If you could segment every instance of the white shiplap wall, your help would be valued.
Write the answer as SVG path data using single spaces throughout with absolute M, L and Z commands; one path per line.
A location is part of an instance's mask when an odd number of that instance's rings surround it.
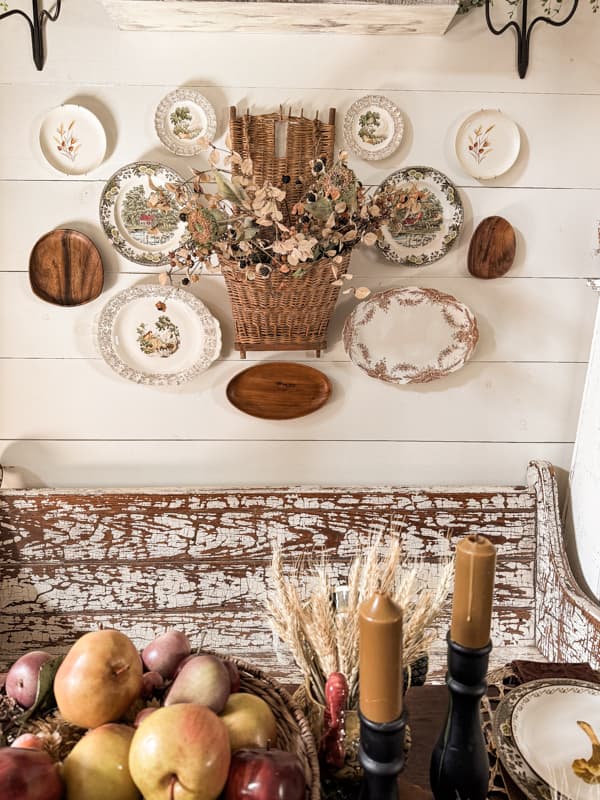
M 569 467 L 591 338 L 596 298 L 583 279 L 599 273 L 594 253 L 597 217 L 600 213 L 600 161 L 596 153 L 600 124 L 600 24 L 585 3 L 565 30 L 535 29 L 530 73 L 524 82 L 515 77 L 513 35 L 496 38 L 487 33 L 481 10 L 457 20 L 445 38 L 367 36 L 199 34 L 119 32 L 96 1 L 66 2 L 60 21 L 47 27 L 48 61 L 42 74 L 32 66 L 27 29 L 16 19 L 0 24 L 0 463 L 18 466 L 29 485 L 72 486 L 168 485 L 520 483 L 529 458 L 547 458 L 562 469 Z M 329 349 L 319 363 L 306 353 L 282 356 L 312 362 L 330 376 L 334 389 L 330 404 L 312 416 L 284 423 L 254 420 L 229 407 L 224 391 L 228 380 L 245 365 L 234 351 L 225 290 L 220 277 L 204 277 L 194 289 L 223 323 L 225 344 L 221 360 L 193 383 L 175 390 L 138 387 L 114 376 L 99 358 L 94 344 L 94 323 L 102 306 L 115 291 L 156 277 L 117 256 L 98 225 L 97 206 L 103 183 L 120 165 L 142 158 L 156 159 L 184 171 L 187 163 L 163 150 L 153 131 L 153 111 L 165 93 L 182 84 L 198 86 L 218 109 L 220 133 L 224 133 L 230 103 L 264 112 L 283 103 L 311 112 L 337 106 L 339 123 L 354 99 L 368 92 L 385 93 L 405 111 L 406 137 L 398 154 L 380 164 L 353 163 L 363 181 L 374 184 L 398 167 L 424 163 L 444 171 L 460 186 L 467 220 L 459 243 L 445 259 L 417 271 L 388 264 L 377 252 L 355 253 L 351 270 L 373 289 L 419 284 L 450 292 L 471 306 L 480 321 L 481 340 L 472 363 L 445 380 L 421 387 L 393 387 L 369 378 L 349 364 L 339 340 L 342 322 L 355 301 L 343 298 L 332 323 Z M 107 272 L 103 296 L 89 306 L 66 310 L 43 303 L 31 294 L 27 273 L 29 250 L 40 235 L 56 226 L 75 227 L 91 235 L 102 251 Z M 85 104 L 102 118 L 109 137 L 109 157 L 93 175 L 72 181 L 50 170 L 40 156 L 35 138 L 44 111 L 65 101 Z M 453 154 L 454 131 L 466 113 L 484 106 L 504 109 L 520 126 L 523 144 L 520 160 L 508 174 L 482 186 L 462 173 Z M 516 265 L 505 279 L 483 283 L 467 275 L 466 256 L 469 239 L 480 219 L 493 213 L 508 217 L 518 232 Z M 281 356 L 254 353 L 251 361 Z

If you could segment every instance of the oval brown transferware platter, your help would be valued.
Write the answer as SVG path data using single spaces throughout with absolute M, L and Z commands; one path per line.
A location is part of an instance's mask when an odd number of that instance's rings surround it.
M 266 362 L 246 369 L 236 375 L 229 383 L 226 391 L 229 401 L 239 410 L 256 417 L 279 420 L 296 418 L 316 411 L 324 405 L 331 393 L 331 385 L 327 377 L 321 372 L 313 367 L 291 362 Z
M 103 288 L 104 272 L 101 256 L 94 243 L 84 234 L 76 230 L 66 229 L 54 229 L 39 239 L 32 251 L 29 263 L 29 274 L 32 290 L 41 299 L 59 306 L 76 306 L 92 301 L 99 296 Z

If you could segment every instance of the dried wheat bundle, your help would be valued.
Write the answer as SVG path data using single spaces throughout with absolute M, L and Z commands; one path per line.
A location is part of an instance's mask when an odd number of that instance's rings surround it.
M 349 687 L 349 708 L 355 708 L 358 702 L 359 605 L 376 591 L 388 592 L 403 609 L 403 661 L 408 666 L 426 653 L 435 634 L 431 627 L 445 604 L 452 583 L 453 565 L 450 559 L 443 563 L 433 589 L 427 588 L 424 561 L 410 561 L 403 555 L 397 528 L 392 522 L 389 538 L 383 530 L 373 536 L 359 551 L 350 565 L 347 577 L 342 587 L 325 555 L 316 563 L 296 565 L 291 575 L 285 570 L 283 549 L 279 541 L 273 545 L 272 572 L 272 591 L 267 602 L 275 633 L 289 648 L 314 699 L 324 704 L 324 684 L 332 672 L 342 672 L 346 677 Z

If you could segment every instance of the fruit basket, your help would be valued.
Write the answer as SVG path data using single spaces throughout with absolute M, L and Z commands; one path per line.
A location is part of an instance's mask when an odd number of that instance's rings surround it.
M 276 723 L 276 741 L 270 743 L 275 749 L 295 755 L 303 771 L 306 783 L 306 800 L 320 800 L 319 764 L 315 744 L 308 721 L 291 695 L 263 671 L 241 660 L 208 651 L 202 649 L 201 656 L 217 656 L 222 661 L 235 665 L 239 674 L 239 692 L 256 696 L 269 706 Z M 64 719 L 56 708 L 52 686 L 60 659 L 52 659 L 50 672 L 40 671 L 35 705 L 28 712 L 8 695 L 4 686 L 0 689 L 0 746 L 11 745 L 18 736 L 31 733 L 40 740 L 53 762 L 63 762 L 63 777 L 65 773 L 65 759 L 88 731 Z M 141 710 L 161 707 L 162 688 L 153 692 L 144 699 L 140 698 L 134 701 L 118 721 L 127 725 L 136 724 Z M 34 747 L 37 745 L 17 744 L 17 747 Z M 96 729 L 92 728 L 88 733 L 93 733 Z M 178 706 L 170 705 L 171 710 Z

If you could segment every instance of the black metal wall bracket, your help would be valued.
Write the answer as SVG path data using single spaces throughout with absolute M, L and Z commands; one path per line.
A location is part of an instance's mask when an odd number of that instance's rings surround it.
M 517 44 L 517 55 L 518 71 L 520 78 L 524 78 L 528 70 L 530 49 L 530 41 L 532 30 L 538 22 L 543 22 L 558 28 L 568 23 L 573 16 L 578 6 L 578 0 L 573 0 L 573 7 L 567 16 L 559 21 L 552 19 L 547 15 L 537 16 L 528 24 L 528 0 L 520 0 L 521 12 L 521 25 L 512 20 L 499 29 L 494 26 L 491 19 L 490 7 L 492 0 L 485 0 L 485 11 L 488 28 L 495 35 L 500 35 L 513 26 L 516 32 Z
M 45 62 L 45 52 L 43 31 L 44 27 L 44 22 L 46 18 L 53 22 L 58 19 L 61 9 L 61 0 L 56 0 L 55 6 L 52 12 L 43 9 L 39 10 L 39 0 L 32 0 L 32 16 L 31 18 L 21 10 L 15 9 L 6 12 L 0 15 L 0 20 L 16 15 L 23 17 L 27 22 L 30 28 L 32 41 L 33 53 L 33 59 L 38 70 L 42 70 Z

